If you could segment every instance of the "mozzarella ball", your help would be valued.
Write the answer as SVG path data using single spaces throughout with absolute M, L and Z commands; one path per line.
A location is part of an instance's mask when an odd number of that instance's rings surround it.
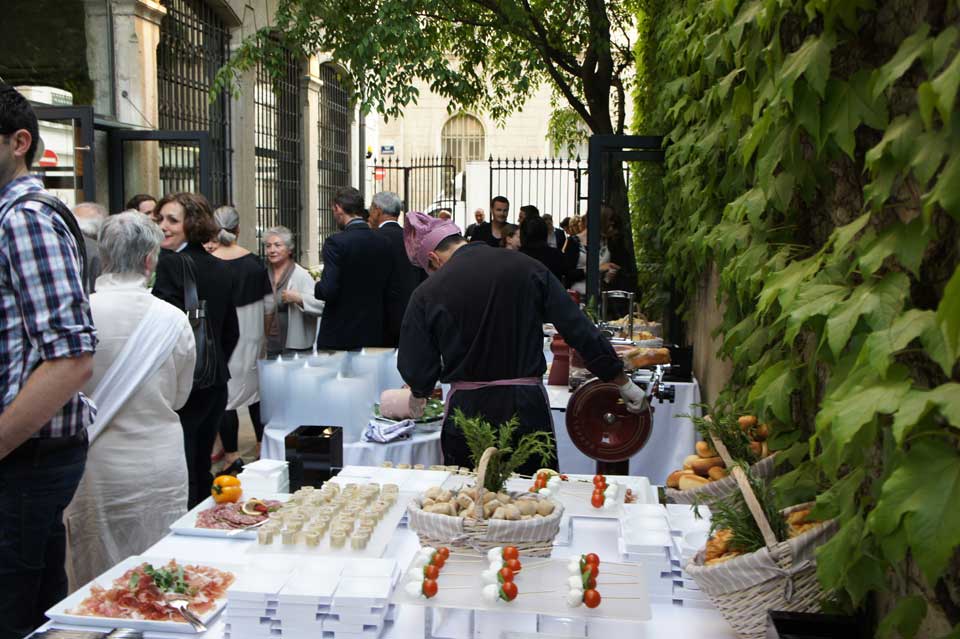
M 566 600 L 567 606 L 573 608 L 579 607 L 583 602 L 583 594 L 584 594 L 582 590 L 576 589 L 578 590 L 570 590 L 567 595 Z
M 490 562 L 502 562 L 503 547 L 495 547 L 490 549 L 487 553 L 487 557 Z
M 416 582 L 412 581 L 408 582 L 405 586 L 404 589 L 407 595 L 416 598 L 425 598 L 422 592 L 422 577 L 421 580 Z
M 482 597 L 486 602 L 491 603 L 496 603 L 499 598 L 499 584 L 489 584 L 484 586 L 482 590 Z

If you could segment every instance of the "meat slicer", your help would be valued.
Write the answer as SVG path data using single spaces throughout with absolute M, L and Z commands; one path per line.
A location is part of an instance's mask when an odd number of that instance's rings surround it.
M 566 410 L 566 424 L 569 435 L 576 448 L 597 462 L 596 466 L 598 474 L 629 475 L 629 459 L 646 445 L 652 431 L 653 421 L 653 408 L 649 403 L 641 413 L 630 413 L 621 398 L 616 384 L 593 378 L 580 385 L 571 395 Z M 648 400 L 656 397 L 665 401 L 674 401 L 676 387 L 662 382 L 662 373 L 659 369 L 650 380 L 633 380 L 647 392 Z

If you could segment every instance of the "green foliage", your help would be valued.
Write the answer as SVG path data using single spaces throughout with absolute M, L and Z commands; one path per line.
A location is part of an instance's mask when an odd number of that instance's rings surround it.
M 904 597 L 880 626 L 879 633 L 913 636 L 927 612 L 956 610 L 960 444 L 960 267 L 960 116 L 956 105 L 960 82 L 960 9 L 951 2 L 906 11 L 896 0 L 835 2 L 799 0 L 650 0 L 638 6 L 638 24 L 653 23 L 648 44 L 637 44 L 636 120 L 667 137 L 666 160 L 655 234 L 638 250 L 657 250 L 687 301 L 695 299 L 707 274 L 717 269 L 723 314 L 720 356 L 729 359 L 734 371 L 718 402 L 754 413 L 774 430 L 770 444 L 793 469 L 776 480 L 777 494 L 797 500 L 817 494 L 817 516 L 838 517 L 841 531 L 819 550 L 818 575 L 832 599 L 846 609 L 861 606 L 871 593 L 893 589 L 894 577 L 918 568 L 932 588 L 921 598 Z
M 626 96 L 630 88 L 631 49 L 624 39 L 633 21 L 625 3 L 581 0 L 559 3 L 548 0 L 445 1 L 415 0 L 278 0 L 273 22 L 245 38 L 218 75 L 215 90 L 234 85 L 238 75 L 262 61 L 275 70 L 285 48 L 306 56 L 325 51 L 343 70 L 355 100 L 365 112 L 376 111 L 391 117 L 400 117 L 405 106 L 418 102 L 418 80 L 449 100 L 448 111 L 483 110 L 499 121 L 519 109 L 538 87 L 547 82 L 593 133 L 623 133 Z
M 731 549 L 744 553 L 750 553 L 766 546 L 763 536 L 740 491 L 736 491 L 724 498 L 711 502 L 711 534 L 719 530 L 728 529 L 732 531 L 732 536 L 729 544 Z M 776 496 L 771 485 L 755 477 L 744 467 L 747 478 L 777 540 L 782 541 L 787 540 L 787 524 L 778 507 Z
M 484 452 L 492 446 L 498 450 L 489 458 L 484 479 L 484 488 L 489 491 L 496 492 L 502 491 L 506 481 L 516 470 L 535 455 L 539 455 L 541 465 L 545 465 L 555 458 L 555 446 L 552 433 L 541 431 L 523 434 L 516 442 L 515 434 L 519 421 L 516 415 L 496 429 L 480 416 L 468 417 L 459 409 L 454 409 L 453 424 L 463 432 L 469 449 L 472 463 L 477 467 Z

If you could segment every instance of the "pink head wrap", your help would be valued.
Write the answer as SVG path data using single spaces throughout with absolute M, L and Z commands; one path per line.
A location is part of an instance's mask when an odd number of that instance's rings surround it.
M 411 262 L 428 272 L 429 253 L 435 250 L 438 244 L 447 237 L 461 233 L 460 229 L 452 221 L 432 217 L 420 212 L 407 212 L 404 216 L 404 243 L 406 252 Z

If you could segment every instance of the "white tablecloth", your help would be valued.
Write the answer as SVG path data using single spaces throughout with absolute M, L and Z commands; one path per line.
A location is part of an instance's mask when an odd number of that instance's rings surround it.
M 360 442 L 343 444 L 343 464 L 359 466 L 381 466 L 386 460 L 398 464 L 423 464 L 425 468 L 434 465 L 443 463 L 440 442 L 440 431 L 429 433 L 416 432 L 410 439 L 385 444 Z M 272 424 L 264 430 L 261 452 L 261 457 L 267 459 L 285 460 L 285 436 L 297 428 L 278 424 Z
M 592 618 L 587 625 L 588 637 L 651 639 L 673 639 L 677 637 L 720 639 L 735 639 L 736 635 L 716 609 L 685 607 L 662 603 L 650 603 L 652 618 L 647 622 L 628 623 Z M 232 540 L 185 536 L 170 534 L 142 554 L 154 558 L 174 557 L 182 562 L 206 562 L 243 565 L 251 557 L 245 553 L 257 542 L 237 539 Z M 594 552 L 603 557 L 618 556 L 619 521 L 611 520 L 574 518 L 570 546 L 555 546 L 551 556 L 563 558 Z M 424 608 L 417 606 L 400 606 L 396 621 L 386 627 L 380 639 L 420 639 L 424 637 Z M 406 567 L 420 546 L 416 534 L 403 526 L 396 531 L 383 556 L 396 559 L 401 567 Z M 208 632 L 200 635 L 181 635 L 198 639 L 222 639 L 224 627 L 218 619 Z M 516 615 L 514 629 L 536 625 L 536 615 Z M 501 613 L 481 613 L 483 626 L 494 625 Z M 55 627 L 81 629 L 75 626 L 47 623 L 42 628 Z M 492 639 L 501 635 L 485 633 L 483 639 Z M 284 634 L 284 639 L 301 639 L 298 637 Z
M 658 399 L 653 399 L 654 416 L 651 434 L 644 448 L 630 459 L 630 475 L 649 477 L 652 483 L 662 484 L 670 473 L 682 467 L 684 458 L 695 452 L 696 432 L 691 420 L 679 416 L 687 414 L 700 415 L 700 409 L 692 405 L 700 402 L 699 385 L 695 379 L 692 383 L 666 382 L 677 389 L 674 402 L 665 402 Z M 572 442 L 566 428 L 566 408 L 570 393 L 565 386 L 548 386 L 548 390 L 557 440 L 560 472 L 575 474 L 591 474 L 595 472 L 596 462 L 579 451 Z

